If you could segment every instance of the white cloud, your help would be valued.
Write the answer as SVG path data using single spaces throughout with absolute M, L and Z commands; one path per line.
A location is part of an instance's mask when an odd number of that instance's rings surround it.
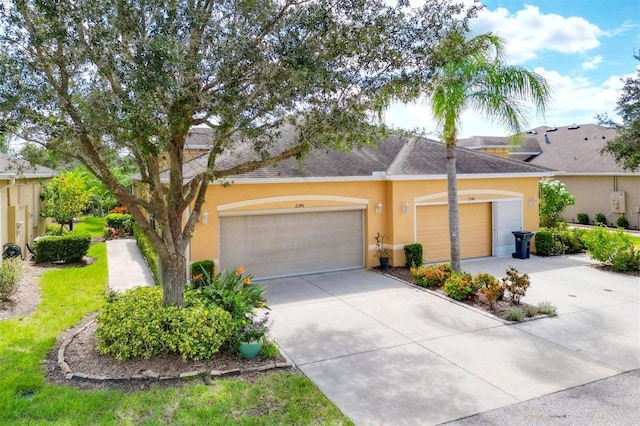
M 507 52 L 510 62 L 521 63 L 534 58 L 541 52 L 546 50 L 564 53 L 581 53 L 594 48 L 600 44 L 598 38 L 606 34 L 600 28 L 581 17 L 565 17 L 555 14 L 543 14 L 537 6 L 526 5 L 524 9 L 517 11 L 515 14 L 504 8 L 499 8 L 493 11 L 484 9 L 472 24 L 473 31 L 482 32 L 493 32 L 504 38 L 507 42 Z
M 601 55 L 597 55 L 597 56 L 591 58 L 581 64 L 582 69 L 585 70 L 592 70 L 596 68 L 603 61 L 603 57 Z

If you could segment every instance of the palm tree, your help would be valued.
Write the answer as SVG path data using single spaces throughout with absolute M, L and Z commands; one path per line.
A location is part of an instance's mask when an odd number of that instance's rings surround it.
M 552 92 L 543 77 L 536 73 L 518 66 L 506 65 L 503 54 L 504 42 L 500 37 L 489 33 L 468 38 L 465 31 L 454 31 L 444 38 L 437 49 L 437 57 L 439 65 L 431 82 L 428 97 L 432 112 L 442 131 L 442 138 L 447 150 L 447 165 L 449 225 L 451 248 L 451 264 L 453 272 L 461 272 L 460 259 L 459 224 L 456 171 L 456 154 L 457 132 L 463 111 L 469 108 L 481 113 L 489 120 L 503 124 L 516 135 L 520 135 L 527 120 L 526 105 L 531 102 L 539 112 L 543 114 Z

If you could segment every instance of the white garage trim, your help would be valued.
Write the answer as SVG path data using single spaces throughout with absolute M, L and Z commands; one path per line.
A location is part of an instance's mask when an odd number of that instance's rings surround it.
M 265 215 L 288 214 L 309 213 L 313 213 L 337 211 L 351 211 L 364 210 L 368 207 L 365 205 L 353 205 L 351 206 L 342 206 L 338 207 L 334 206 L 328 207 L 306 207 L 302 208 L 280 209 L 245 210 L 225 211 L 218 212 L 218 217 L 247 216 L 261 216 Z
M 323 195 L 289 195 L 285 196 L 268 197 L 223 204 L 217 206 L 217 211 L 220 212 L 233 209 L 258 205 L 263 204 L 283 202 L 315 201 L 341 202 L 365 205 L 368 205 L 368 199 L 350 197 Z

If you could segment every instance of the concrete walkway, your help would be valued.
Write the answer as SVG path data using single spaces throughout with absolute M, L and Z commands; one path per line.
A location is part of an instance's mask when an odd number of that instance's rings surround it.
M 118 292 L 122 292 L 128 289 L 138 286 L 150 286 L 154 285 L 153 277 L 136 244 L 135 239 L 131 238 L 119 238 L 106 241 L 107 250 L 108 272 L 108 276 L 109 288 Z
M 483 271 L 502 277 L 507 266 L 512 265 L 531 276 L 532 284 L 524 301 L 533 304 L 546 300 L 558 307 L 559 316 L 510 326 L 476 311 L 370 271 L 362 270 L 265 281 L 273 320 L 272 333 L 286 354 L 349 417 L 358 425 L 437 424 L 513 405 L 640 368 L 640 279 L 602 271 L 589 266 L 590 260 L 584 256 L 564 256 L 556 258 L 491 258 L 463 263 L 463 268 L 470 272 Z

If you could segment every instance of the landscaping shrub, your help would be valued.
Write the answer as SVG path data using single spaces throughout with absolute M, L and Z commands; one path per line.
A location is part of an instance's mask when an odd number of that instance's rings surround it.
M 478 273 L 474 278 L 474 283 L 475 287 L 479 289 L 480 292 L 484 294 L 491 309 L 493 309 L 495 303 L 501 296 L 504 292 L 504 289 L 501 283 L 498 279 L 491 275 L 486 273 Z
M 556 316 L 557 314 L 557 308 L 548 301 L 543 301 L 538 304 L 537 308 L 539 313 L 550 316 Z
M 112 214 L 128 214 L 128 210 L 126 207 L 122 206 L 118 206 L 113 208 L 107 213 Z
M 619 250 L 614 254 L 611 260 L 613 270 L 617 272 L 627 272 L 636 271 L 640 270 L 640 250 L 636 249 L 636 248 L 632 246 L 627 248 Z
M 583 237 L 583 241 L 587 249 L 589 256 L 595 260 L 605 263 L 611 262 L 615 254 L 622 251 L 628 250 L 633 244 L 633 239 L 620 228 L 615 231 L 611 232 L 603 226 L 597 226 L 584 233 Z
M 98 343 L 97 348 L 100 353 L 111 355 L 120 360 L 135 359 L 147 359 L 162 353 L 176 353 L 189 360 L 199 360 L 211 358 L 233 335 L 234 325 L 230 314 L 220 308 L 204 306 L 201 300 L 192 296 L 189 292 L 185 294 L 185 308 L 162 307 L 162 290 L 158 287 L 137 287 L 110 299 L 96 319 L 98 326 L 96 333 Z
M 539 230 L 535 235 L 535 242 L 536 254 L 540 256 L 548 256 L 552 255 L 553 251 L 554 245 L 553 233 L 548 230 Z
M 616 222 L 617 226 L 621 228 L 629 228 L 629 221 L 627 217 L 623 215 L 622 215 L 620 216 L 619 216 Z
M 265 358 L 269 359 L 275 357 L 278 353 L 279 355 L 279 350 L 276 344 L 272 342 L 268 341 L 263 344 L 263 345 L 261 349 L 260 354 L 263 358 Z
M 445 282 L 443 288 L 444 293 L 456 300 L 461 300 L 472 299 L 476 294 L 478 290 L 472 276 L 467 273 L 453 273 Z
M 607 217 L 602 213 L 597 213 L 595 216 L 594 221 L 594 225 L 601 225 L 606 226 L 608 225 L 607 221 Z
M 450 264 L 442 264 L 438 265 L 421 266 L 417 268 L 411 268 L 410 273 L 416 285 L 427 288 L 442 287 L 451 274 L 451 269 Z
M 582 238 L 587 229 L 577 228 L 570 229 L 565 227 L 559 229 L 554 232 L 557 238 L 562 244 L 564 253 L 568 254 L 572 254 L 579 253 L 583 252 L 586 248 L 583 242 Z
M 525 297 L 526 291 L 530 285 L 530 279 L 527 273 L 520 275 L 514 267 L 510 267 L 506 271 L 506 277 L 502 278 L 503 287 L 508 291 L 512 301 L 515 304 L 519 304 L 522 297 Z
M 419 243 L 415 243 L 413 244 L 409 244 L 404 246 L 405 258 L 406 258 L 405 265 L 407 267 L 418 267 L 422 265 L 423 261 L 423 246 Z
M 134 221 L 133 226 L 133 233 L 136 240 L 136 243 L 152 274 L 156 285 L 160 285 L 159 274 L 159 270 L 158 265 L 159 261 L 157 253 L 149 240 L 136 223 Z
M 539 312 L 539 311 L 538 307 L 531 305 L 523 305 L 522 309 L 526 317 L 530 317 L 528 318 L 535 317 Z
M 104 236 L 110 237 L 115 236 L 130 235 L 133 231 L 133 225 L 134 221 L 132 215 L 128 214 L 122 214 L 114 213 L 112 214 L 108 214 L 105 218 L 105 223 L 107 230 Z
M 211 284 L 205 286 L 194 293 L 203 300 L 207 306 L 218 306 L 229 312 L 235 321 L 241 321 L 245 319 L 247 314 L 258 308 L 268 308 L 266 304 L 266 299 L 264 295 L 264 288 L 259 284 L 252 282 L 252 275 L 243 275 L 245 267 L 241 266 L 231 273 L 225 271 L 221 274 L 214 275 Z
M 18 283 L 22 276 L 22 260 L 18 258 L 12 259 L 3 259 L 2 264 L 0 267 L 0 301 L 5 301 L 10 299 L 16 292 Z
M 510 307 L 507 311 L 505 315 L 505 318 L 510 321 L 513 321 L 520 322 L 524 320 L 525 315 L 524 311 L 520 308 L 514 307 Z
M 65 228 L 63 224 L 50 224 L 45 226 L 45 236 L 61 236 L 67 234 L 69 231 Z
M 49 261 L 61 261 L 68 263 L 79 262 L 86 254 L 89 248 L 91 241 L 91 237 L 87 232 L 79 231 L 73 231 L 63 236 L 50 236 L 39 238 L 34 242 L 35 260 L 37 263 Z
M 589 218 L 588 214 L 584 213 L 578 213 L 577 216 L 578 223 L 586 225 L 589 225 Z
M 215 273 L 215 265 L 213 260 L 203 260 L 191 263 L 191 286 L 194 290 L 211 284 L 213 278 Z

